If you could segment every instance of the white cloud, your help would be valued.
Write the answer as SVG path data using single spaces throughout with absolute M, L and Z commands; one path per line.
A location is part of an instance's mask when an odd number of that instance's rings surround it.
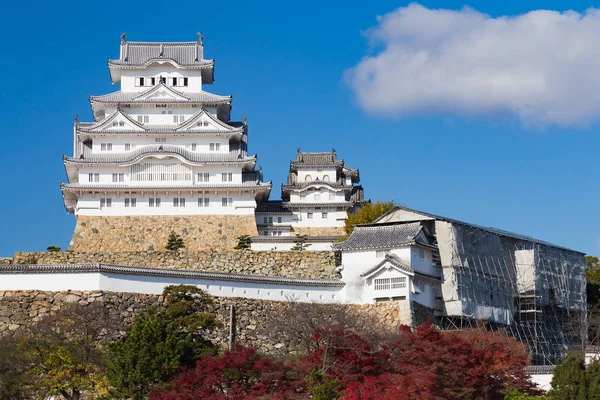
M 369 112 L 386 116 L 436 112 L 466 115 L 485 115 L 497 113 L 515 114 L 524 124 L 571 126 L 585 125 L 600 119 L 600 10 L 591 8 L 584 13 L 537 10 L 522 15 L 493 18 L 470 8 L 460 10 L 430 9 L 414 3 L 377 18 L 379 25 L 365 32 L 376 52 L 366 57 L 346 73 L 347 81 L 354 92 L 361 107 Z

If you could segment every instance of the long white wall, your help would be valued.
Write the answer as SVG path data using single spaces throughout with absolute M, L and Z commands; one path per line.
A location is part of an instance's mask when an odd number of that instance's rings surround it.
M 110 155 L 118 153 L 128 153 L 136 151 L 145 146 L 160 144 L 174 146 L 194 153 L 213 154 L 229 154 L 229 140 L 223 137 L 190 136 L 186 137 L 166 135 L 159 137 L 136 136 L 132 135 L 96 137 L 92 142 L 92 154 L 97 155 Z M 103 150 L 103 144 L 111 144 L 111 150 Z M 126 144 L 129 144 L 131 150 L 126 150 Z M 211 142 L 214 146 L 214 150 L 211 150 Z M 192 149 L 192 144 L 195 144 L 195 149 Z M 218 146 L 214 145 L 218 143 Z
M 124 92 L 141 92 L 149 89 L 152 86 L 141 87 L 136 85 L 136 78 L 139 77 L 149 78 L 154 77 L 157 85 L 159 77 L 172 78 L 181 78 L 188 77 L 188 86 L 176 86 L 172 88 L 181 92 L 197 92 L 201 91 L 202 85 L 201 70 L 185 70 L 179 69 L 166 62 L 161 65 L 150 66 L 144 69 L 128 70 L 122 70 L 121 75 L 121 90 Z M 168 85 L 170 85 L 170 80 L 167 79 Z
M 10 274 L 4 273 L 0 275 L 0 290 L 32 290 L 55 291 L 77 290 L 82 291 L 107 291 L 152 294 L 161 294 L 165 286 L 183 284 L 196 286 L 211 295 L 222 297 L 237 297 L 267 300 L 334 303 L 341 303 L 345 301 L 343 287 L 324 286 L 320 287 L 289 284 L 278 284 L 266 282 L 241 282 L 211 279 L 198 279 L 124 274 L 114 273 L 89 272 L 84 273 L 56 273 L 27 274 L 19 273 Z

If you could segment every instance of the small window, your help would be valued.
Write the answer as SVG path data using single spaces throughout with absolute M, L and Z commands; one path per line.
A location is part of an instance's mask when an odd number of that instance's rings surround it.
M 263 236 L 268 236 L 268 231 L 262 231 Z
M 155 138 L 155 142 L 161 143 L 165 143 L 166 142 L 166 138 Z
M 172 79 L 172 86 L 177 86 L 177 79 L 178 78 L 174 77 Z
M 160 207 L 161 201 L 161 199 L 159 198 L 149 198 L 149 207 Z
M 215 149 L 215 143 L 210 143 L 209 146 L 209 151 L 214 151 Z
M 152 86 L 154 86 L 156 81 L 156 78 L 152 77 L 153 78 L 149 78 Z
M 425 254 L 423 250 L 419 250 L 419 255 L 420 259 L 423 259 L 421 260 L 425 259 Z
M 142 115 L 138 115 L 137 117 L 137 121 L 140 123 L 143 123 L 143 117 Z
M 124 182 L 124 173 L 113 173 L 112 176 L 112 182 Z
M 185 198 L 173 198 L 173 207 L 185 207 Z
M 89 173 L 88 176 L 89 182 L 99 182 L 99 173 Z
M 125 151 L 130 151 L 131 149 L 131 144 L 129 143 L 125 143 Z
M 139 86 L 144 86 L 144 81 L 145 81 L 144 77 L 140 77 L 139 80 Z
M 222 182 L 232 182 L 232 173 L 222 173 Z
M 312 176 L 309 174 L 305 176 L 305 181 L 307 182 L 312 181 Z
M 273 223 L 273 217 L 268 217 L 268 223 L 271 224 Z
M 189 78 L 185 77 L 183 79 L 183 86 L 186 87 L 188 86 L 188 79 Z
M 124 127 L 125 125 L 123 121 L 121 121 L 118 123 L 119 127 Z
M 282 217 L 277 217 L 277 221 L 278 223 L 282 223 Z
M 198 198 L 198 207 L 209 207 L 209 198 Z
M 323 181 L 328 182 L 330 182 L 329 174 L 328 176 L 327 174 L 323 176 Z
M 222 198 L 222 207 L 231 207 L 233 202 L 231 197 L 227 197 L 229 198 Z
M 328 219 L 328 213 L 326 212 L 322 212 L 322 219 Z
M 313 214 L 312 212 L 308 212 L 307 214 L 307 218 L 309 219 L 313 219 Z
M 146 115 L 144 117 L 144 123 L 148 123 L 149 121 L 149 117 L 150 116 Z
M 110 198 L 100 198 L 100 208 L 111 207 L 112 205 L 112 199 Z
M 198 182 L 209 182 L 210 174 L 208 173 L 197 173 L 197 178 Z
M 264 216 L 266 217 L 263 217 L 263 224 L 267 224 L 268 222 L 268 217 Z
M 192 143 L 191 145 L 191 149 L 192 151 L 196 151 L 197 149 L 197 145 L 196 143 Z
M 101 143 L 101 151 L 112 151 L 112 143 Z
M 174 123 L 178 123 L 179 119 L 177 115 L 174 115 L 173 117 L 173 121 Z
M 125 198 L 124 204 L 125 202 L 125 207 L 136 207 L 136 198 Z

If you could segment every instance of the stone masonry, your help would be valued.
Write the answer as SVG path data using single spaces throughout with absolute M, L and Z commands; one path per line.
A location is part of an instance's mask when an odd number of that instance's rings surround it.
M 296 234 L 312 236 L 345 236 L 345 231 L 343 227 L 294 227 L 292 234 L 294 235 Z
M 163 310 L 166 305 L 162 296 L 130 293 L 70 291 L 62 292 L 24 291 L 0 291 L 0 336 L 9 336 L 22 327 L 39 320 L 50 313 L 54 313 L 68 303 L 77 303 L 85 305 L 95 301 L 102 301 L 113 315 L 117 314 L 126 326 L 132 323 L 134 318 L 150 306 Z M 222 326 L 208 337 L 215 343 L 226 348 L 229 338 L 229 315 L 232 304 L 235 309 L 235 338 L 237 343 L 250 346 L 257 346 L 261 352 L 272 353 L 276 351 L 297 352 L 293 345 L 283 342 L 276 332 L 269 334 L 269 329 L 260 329 L 270 313 L 277 312 L 282 302 L 236 298 L 220 298 L 216 297 L 213 310 Z M 386 328 L 395 329 L 402 323 L 411 323 L 402 320 L 396 301 L 376 304 L 353 306 L 358 311 L 376 315 L 379 322 Z M 111 338 L 116 339 L 125 332 L 112 332 Z
M 186 248 L 190 250 L 225 249 L 232 249 L 237 243 L 237 237 L 244 235 L 254 236 L 258 235 L 254 215 L 232 216 L 200 215 L 191 216 L 78 216 L 74 233 L 69 249 L 81 252 L 100 252 L 123 251 L 141 251 L 164 250 L 170 233 L 174 231 L 183 238 Z
M 66 264 L 97 263 L 114 264 L 130 266 L 157 267 L 231 273 L 323 279 L 339 279 L 340 275 L 335 269 L 334 253 L 330 251 L 291 251 L 287 252 L 265 251 L 236 250 L 222 251 L 198 251 L 182 250 L 177 252 L 167 251 L 111 252 L 38 252 L 32 253 L 20 252 L 14 253 L 13 264 Z

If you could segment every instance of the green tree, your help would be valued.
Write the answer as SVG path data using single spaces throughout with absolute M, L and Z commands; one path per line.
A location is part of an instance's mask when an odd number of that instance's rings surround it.
M 555 368 L 551 384 L 553 389 L 549 393 L 552 399 L 559 400 L 588 400 L 587 392 L 585 360 L 583 352 L 576 352 L 568 354 L 565 360 Z
M 61 248 L 60 247 L 51 245 L 52 246 L 48 246 L 47 249 L 48 252 L 60 252 Z
M 174 231 L 172 231 L 169 236 L 167 244 L 165 247 L 168 250 L 172 251 L 176 251 L 180 249 L 185 247 L 184 241 L 183 240 L 179 234 L 178 234 Z
M 514 390 L 510 392 L 505 395 L 504 400 L 540 400 L 551 399 L 547 396 L 539 396 L 531 395 L 524 393 L 521 392 L 517 390 Z
M 238 242 L 234 249 L 250 249 L 252 241 L 249 235 L 243 235 L 238 237 L 237 238 Z
M 212 299 L 203 291 L 193 286 L 179 285 L 166 287 L 163 294 L 169 305 L 163 313 L 152 309 L 137 317 L 127 334 L 119 341 L 110 346 L 109 370 L 107 375 L 112 387 L 111 394 L 116 398 L 128 398 L 139 400 L 147 398 L 153 385 L 169 381 L 182 368 L 192 367 L 198 359 L 204 355 L 216 355 L 217 348 L 204 337 L 204 333 L 214 329 L 217 325 L 214 315 L 206 310 L 212 305 Z
M 345 222 L 345 231 L 348 236 L 352 233 L 355 225 L 360 224 L 368 224 L 373 222 L 397 205 L 394 201 L 383 202 L 378 200 L 374 203 L 369 201 L 362 206 L 355 214 L 349 214 Z
M 600 362 L 598 359 L 594 359 L 586 368 L 586 379 L 588 395 L 588 400 L 600 400 Z
M 304 235 L 296 234 L 296 238 L 294 240 L 294 246 L 289 250 L 296 251 L 302 251 L 307 250 L 307 248 L 312 245 L 307 243 L 306 243 L 308 239 L 308 235 Z

